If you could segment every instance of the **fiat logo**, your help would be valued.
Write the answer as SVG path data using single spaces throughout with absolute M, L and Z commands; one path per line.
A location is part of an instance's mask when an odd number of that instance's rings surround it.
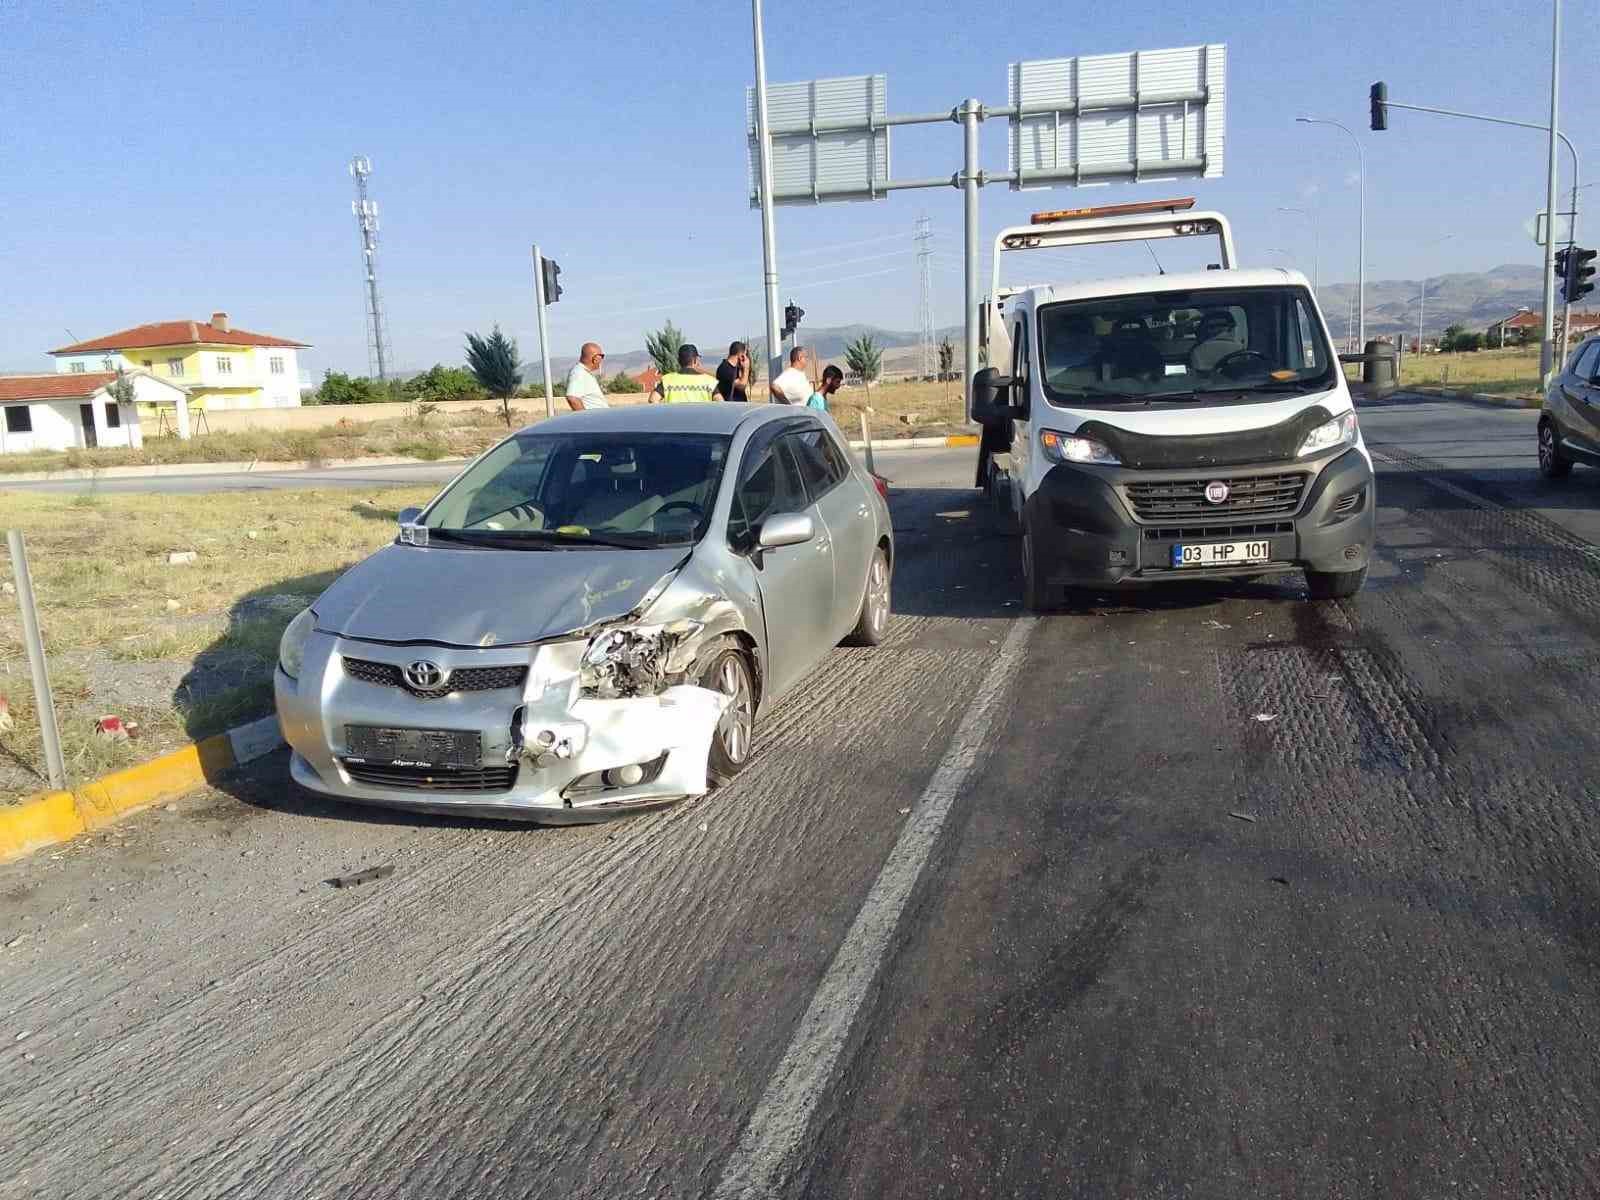
M 437 664 L 427 660 L 417 660 L 404 667 L 404 676 L 409 685 L 419 691 L 434 691 L 443 687 L 448 678 L 448 673 Z
M 1222 481 L 1212 481 L 1207 484 L 1204 491 L 1205 498 L 1211 505 L 1220 505 L 1227 501 L 1230 494 L 1230 489 L 1227 483 Z

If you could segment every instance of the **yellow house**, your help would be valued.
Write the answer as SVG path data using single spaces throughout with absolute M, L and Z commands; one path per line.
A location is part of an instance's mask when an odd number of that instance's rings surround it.
M 298 407 L 301 402 L 297 352 L 308 344 L 231 327 L 227 313 L 216 311 L 208 322 L 185 320 L 147 324 L 50 351 L 59 373 L 91 373 L 118 370 L 142 370 L 183 388 L 189 395 L 189 408 L 214 411 L 274 407 Z

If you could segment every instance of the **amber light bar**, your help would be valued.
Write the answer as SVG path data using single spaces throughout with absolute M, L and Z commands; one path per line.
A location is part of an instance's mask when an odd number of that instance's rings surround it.
M 1038 224 L 1078 219 L 1107 217 L 1162 212 L 1176 212 L 1190 210 L 1196 202 L 1192 197 L 1156 201 L 1136 202 L 1103 206 L 1040 212 L 1032 214 L 1031 223 Z

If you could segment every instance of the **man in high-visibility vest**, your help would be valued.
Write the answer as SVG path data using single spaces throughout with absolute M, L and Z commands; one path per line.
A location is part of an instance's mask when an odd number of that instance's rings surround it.
M 717 383 L 716 377 L 701 367 L 699 354 L 696 345 L 685 343 L 678 351 L 679 370 L 662 376 L 650 398 L 651 403 L 687 403 L 708 402 L 714 399 L 714 393 Z

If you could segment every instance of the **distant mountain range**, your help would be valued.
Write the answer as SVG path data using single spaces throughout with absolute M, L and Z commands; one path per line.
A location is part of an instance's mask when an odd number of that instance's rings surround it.
M 1456 272 L 1428 278 L 1424 322 L 1430 337 L 1454 322 L 1479 331 L 1525 306 L 1539 312 L 1542 302 L 1541 271 L 1536 267 L 1508 263 L 1484 272 Z M 883 370 L 891 374 L 918 370 L 919 335 L 914 331 L 894 330 L 864 323 L 832 327 L 801 328 L 801 341 L 824 361 L 842 359 L 847 343 L 869 334 L 884 348 Z M 1415 334 L 1423 281 L 1419 279 L 1369 280 L 1366 285 L 1367 331 L 1371 334 Z M 1334 337 L 1342 338 L 1356 289 L 1354 283 L 1335 283 L 1322 285 L 1317 294 Z M 634 376 L 651 364 L 644 349 L 607 349 L 606 374 L 624 370 Z M 733 334 L 716 342 L 698 344 L 707 368 L 720 361 Z M 960 325 L 936 330 L 935 343 L 948 335 L 954 345 L 959 366 L 963 339 Z M 564 377 L 575 360 L 571 355 L 552 358 L 552 370 Z M 536 361 L 524 364 L 524 378 L 536 382 L 540 370 Z M 764 338 L 753 343 L 754 356 L 760 357 Z

